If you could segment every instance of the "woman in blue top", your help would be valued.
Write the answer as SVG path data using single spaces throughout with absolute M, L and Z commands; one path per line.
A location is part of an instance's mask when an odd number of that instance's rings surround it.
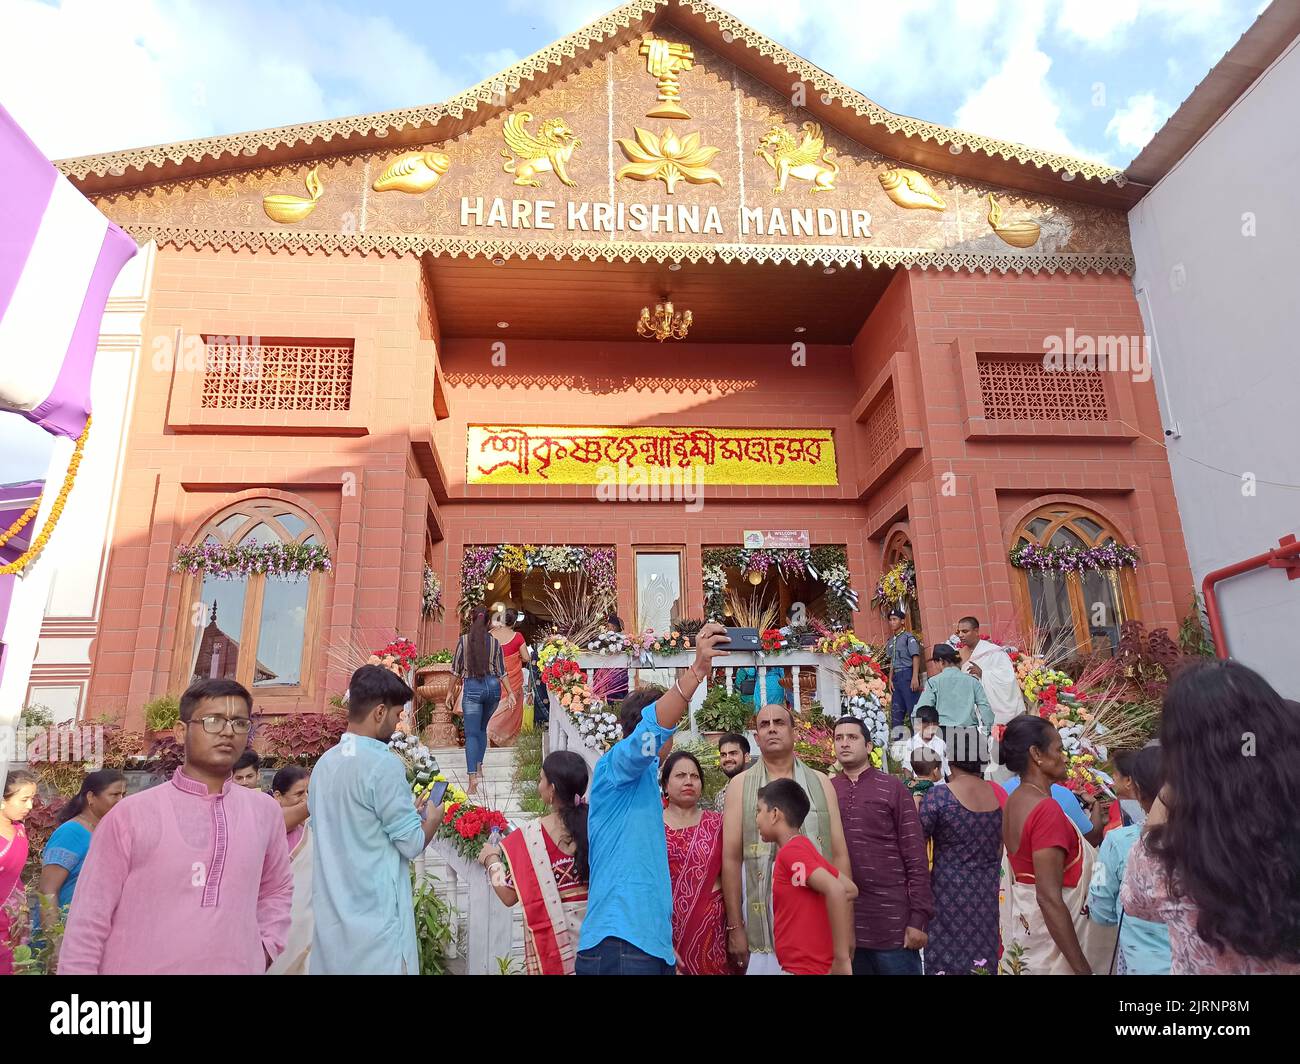
M 78 794 L 68 802 L 60 814 L 61 824 L 51 835 L 43 851 L 38 889 L 47 926 L 57 922 L 58 916 L 55 906 L 65 914 L 73 898 L 76 884 L 91 842 L 92 833 L 99 822 L 126 794 L 126 778 L 119 770 L 105 769 L 87 774 Z
M 1107 926 L 1119 925 L 1118 950 L 1116 975 L 1169 975 L 1171 966 L 1171 948 L 1167 925 L 1137 918 L 1121 911 L 1119 899 L 1130 851 L 1140 836 L 1142 826 L 1133 824 L 1111 830 L 1103 840 L 1089 889 L 1089 911 L 1092 921 Z M 1161 750 L 1159 745 L 1147 745 L 1133 757 L 1129 774 L 1129 783 L 1144 811 L 1149 813 L 1164 784 Z

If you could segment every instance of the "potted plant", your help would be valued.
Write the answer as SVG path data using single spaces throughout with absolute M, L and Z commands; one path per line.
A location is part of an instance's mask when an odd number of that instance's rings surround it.
M 425 738 L 426 743 L 431 747 L 442 748 L 456 745 L 455 726 L 451 709 L 445 705 L 446 699 L 451 690 L 454 678 L 451 672 L 452 651 L 444 649 L 422 656 L 415 661 L 416 684 L 415 689 L 417 696 L 432 704 L 431 720 Z
M 742 733 L 748 728 L 753 711 L 751 702 L 737 692 L 728 693 L 724 686 L 718 685 L 709 689 L 700 708 L 695 714 L 696 728 L 707 737 L 714 739 L 726 733 Z

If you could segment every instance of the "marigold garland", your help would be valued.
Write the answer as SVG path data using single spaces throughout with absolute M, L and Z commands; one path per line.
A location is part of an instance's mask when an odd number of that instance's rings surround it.
M 12 525 L 4 532 L 0 534 L 0 547 L 6 543 L 24 527 L 38 513 L 43 496 L 43 491 L 36 499 Z
M 63 484 L 40 533 L 25 552 L 12 562 L 0 567 L 0 576 L 19 574 L 42 553 L 62 513 L 76 477 L 90 429 L 91 419 L 89 416 L 82 433 L 77 440 Z

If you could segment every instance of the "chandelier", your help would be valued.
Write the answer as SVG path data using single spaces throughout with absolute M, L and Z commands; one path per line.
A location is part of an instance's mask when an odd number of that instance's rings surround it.
M 653 315 L 648 307 L 643 307 L 637 325 L 637 331 L 643 338 L 655 338 L 659 343 L 669 338 L 685 339 L 693 320 L 691 310 L 686 310 L 679 314 L 675 314 L 672 302 L 667 302 L 655 304 Z

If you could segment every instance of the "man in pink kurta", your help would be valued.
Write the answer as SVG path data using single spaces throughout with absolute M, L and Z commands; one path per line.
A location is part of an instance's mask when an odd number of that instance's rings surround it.
M 230 680 L 206 680 L 187 691 L 181 702 L 187 761 L 168 782 L 123 800 L 97 825 L 69 914 L 58 962 L 58 974 L 261 974 L 285 946 L 289 927 L 293 885 L 282 811 L 271 796 L 234 785 L 228 772 L 246 742 L 251 699 L 242 687 Z

